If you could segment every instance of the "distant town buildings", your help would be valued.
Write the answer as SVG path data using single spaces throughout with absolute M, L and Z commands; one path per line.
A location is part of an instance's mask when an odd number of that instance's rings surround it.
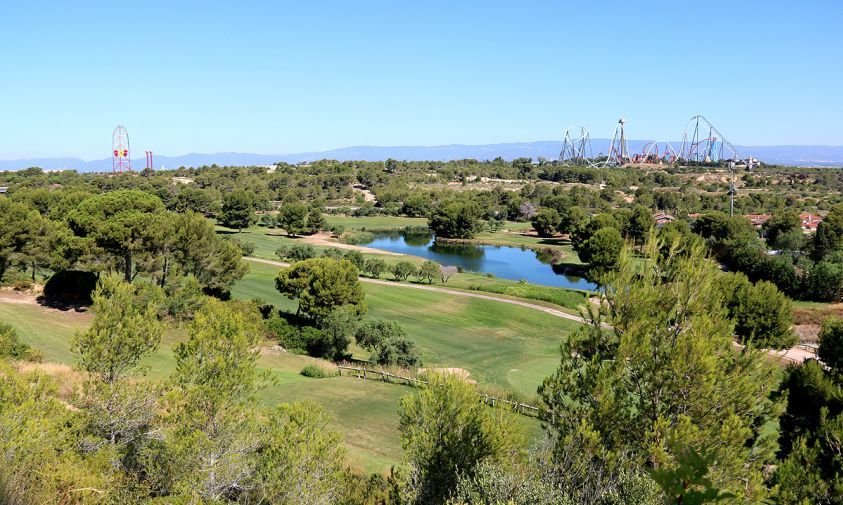
M 675 217 L 664 212 L 660 211 L 653 215 L 656 227 L 661 227 L 675 220 Z
M 754 227 L 758 228 L 762 227 L 772 216 L 768 214 L 748 214 L 743 217 L 748 219 Z
M 823 217 L 816 214 L 807 213 L 803 213 L 799 216 L 802 220 L 802 229 L 805 233 L 816 231 L 818 224 L 822 221 Z
M 822 215 L 811 213 L 800 213 L 801 227 L 804 233 L 811 233 L 816 231 L 819 224 L 823 219 Z M 746 214 L 743 217 L 749 220 L 754 227 L 761 228 L 773 216 L 769 214 Z M 688 213 L 688 220 L 693 221 L 701 217 L 704 214 L 698 213 Z M 657 222 L 657 226 L 660 226 L 658 216 L 663 215 L 672 219 L 672 217 L 662 212 L 654 215 Z

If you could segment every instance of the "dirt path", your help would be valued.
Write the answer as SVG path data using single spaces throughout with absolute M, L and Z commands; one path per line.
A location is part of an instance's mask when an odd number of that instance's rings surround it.
M 352 185 L 352 190 L 363 195 L 365 201 L 371 203 L 377 203 L 376 196 L 371 191 L 364 186 L 359 184 Z
M 311 235 L 307 235 L 296 238 L 296 241 L 312 245 L 316 245 L 327 246 L 347 250 L 353 250 L 365 253 L 395 256 L 406 256 L 402 254 L 369 247 L 342 243 L 332 238 L 331 234 L 327 232 L 321 232 Z
M 87 310 L 83 310 L 65 309 L 48 306 L 40 302 L 38 298 L 40 295 L 27 292 L 20 292 L 9 289 L 0 289 L 0 305 L 24 305 L 36 307 L 45 314 L 71 318 L 84 321 L 93 318 L 93 314 Z
M 30 305 L 38 306 L 39 305 L 34 296 L 30 294 L 3 290 L 0 293 L 0 303 Z
M 465 291 L 435 286 L 400 283 L 383 280 L 360 277 L 361 282 L 372 284 L 445 293 L 456 296 L 489 300 L 515 305 L 539 311 L 557 317 L 581 323 L 584 322 L 580 316 L 571 314 L 555 309 L 523 301 L 499 297 L 492 295 Z M 764 351 L 770 356 L 787 363 L 801 363 L 806 360 L 816 358 L 816 353 L 799 347 L 794 347 L 783 351 L 769 350 Z M 246 260 L 282 267 L 288 267 L 288 263 L 253 257 L 245 257 Z M 740 347 L 740 343 L 735 345 Z
M 817 356 L 815 352 L 799 347 L 794 347 L 783 351 L 768 350 L 766 351 L 768 355 L 776 357 L 788 363 L 793 363 L 798 364 L 810 359 L 817 359 Z

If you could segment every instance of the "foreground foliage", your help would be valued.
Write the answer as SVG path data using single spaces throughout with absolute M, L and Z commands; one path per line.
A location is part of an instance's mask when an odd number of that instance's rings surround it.
M 768 398 L 776 383 L 775 371 L 763 362 L 759 353 L 748 349 L 739 352 L 732 346 L 732 325 L 726 314 L 715 282 L 719 273 L 698 245 L 685 250 L 668 243 L 668 254 L 661 254 L 655 239 L 649 244 L 644 265 L 638 269 L 626 253 L 621 255 L 618 271 L 607 276 L 599 307 L 588 308 L 589 325 L 562 345 L 562 359 L 558 371 L 539 388 L 547 409 L 557 449 L 556 458 L 564 456 L 562 449 L 575 442 L 592 456 L 610 463 L 625 454 L 638 465 L 661 469 L 675 468 L 685 449 L 710 454 L 714 462 L 708 472 L 711 483 L 746 500 L 757 501 L 767 496 L 762 469 L 774 460 L 775 438 L 767 426 L 776 420 L 783 405 Z
M 843 504 L 843 352 L 843 320 L 829 319 L 822 324 L 818 356 L 822 363 L 812 359 L 802 365 L 789 368 L 781 388 L 789 400 L 786 412 L 782 417 L 781 452 L 785 459 L 776 471 L 774 482 L 778 485 L 781 503 L 788 504 L 820 503 Z

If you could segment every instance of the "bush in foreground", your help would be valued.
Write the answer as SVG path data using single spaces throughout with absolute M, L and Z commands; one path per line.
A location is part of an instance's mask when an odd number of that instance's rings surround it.
M 306 365 L 300 372 L 303 376 L 311 378 L 323 378 L 334 377 L 338 375 L 337 369 L 326 364 L 315 363 Z
M 19 341 L 16 330 L 8 324 L 0 322 L 0 358 L 8 358 L 16 360 L 36 361 L 40 362 L 43 356 L 41 352 L 32 348 L 28 345 Z

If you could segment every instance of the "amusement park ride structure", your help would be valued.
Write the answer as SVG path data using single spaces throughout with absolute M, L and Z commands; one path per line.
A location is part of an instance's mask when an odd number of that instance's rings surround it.
M 736 148 L 730 143 L 725 138 L 705 117 L 698 115 L 689 120 L 684 133 L 680 153 L 680 159 L 687 161 L 709 163 L 724 160 L 730 160 L 737 161 L 742 159 Z
M 564 166 L 617 167 L 632 164 L 655 164 L 659 165 L 681 163 L 711 163 L 730 162 L 734 164 L 747 163 L 751 168 L 752 160 L 745 160 L 736 149 L 704 116 L 696 115 L 687 123 L 678 152 L 671 143 L 663 140 L 646 143 L 641 152 L 630 155 L 625 128 L 626 119 L 621 118 L 617 124 L 606 154 L 593 155 L 590 134 L 584 126 L 573 127 L 565 131 L 558 162 Z
M 607 160 L 605 161 L 606 166 L 622 166 L 629 163 L 630 159 L 628 149 L 627 141 L 625 133 L 625 126 L 626 120 L 621 116 L 616 127 L 609 147 Z
M 583 126 L 578 126 L 565 130 L 562 150 L 558 159 L 574 166 L 593 166 L 592 161 L 593 157 L 589 131 Z
M 113 130 L 112 141 L 112 169 L 114 173 L 131 172 L 131 168 L 130 149 L 128 132 L 125 127 L 119 125 Z
M 132 172 L 130 145 L 128 131 L 124 126 L 118 125 L 114 130 L 112 136 L 112 172 L 117 173 Z M 145 151 L 146 159 L 146 170 L 154 170 L 153 151 Z

